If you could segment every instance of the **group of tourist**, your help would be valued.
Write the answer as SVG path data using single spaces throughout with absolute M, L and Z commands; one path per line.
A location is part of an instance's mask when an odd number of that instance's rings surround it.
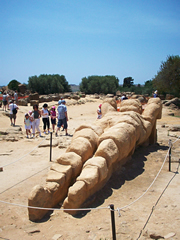
M 49 112 L 48 108 L 48 104 L 45 103 L 41 111 L 38 109 L 38 105 L 34 105 L 33 107 L 33 111 L 29 111 L 29 113 L 27 113 L 26 112 L 24 121 L 27 137 L 27 138 L 31 137 L 31 128 L 32 130 L 33 138 L 35 137 L 35 133 L 36 131 L 38 132 L 40 137 L 42 137 L 40 128 L 39 127 L 40 123 L 40 119 L 42 116 L 44 134 L 49 134 L 50 132 L 50 119 L 51 121 L 53 133 L 54 131 L 57 138 L 58 132 L 62 126 L 62 130 L 65 131 L 66 136 L 68 135 L 67 130 L 68 125 L 67 124 L 68 119 L 67 112 L 67 107 L 65 106 L 66 102 L 65 100 L 60 100 L 59 99 L 58 104 L 57 113 L 54 105 Z M 58 120 L 57 127 L 55 133 L 56 119 Z
M 3 100 L 2 98 L 3 106 L 3 110 L 6 111 L 10 109 L 9 105 L 13 102 L 11 101 L 14 100 L 14 101 L 17 105 L 18 99 L 18 95 L 16 90 L 14 94 L 14 95 L 9 93 L 8 90 L 6 93 L 6 90 L 3 94 Z
M 38 104 L 33 106 L 33 111 L 28 111 L 30 112 L 25 114 L 24 122 L 26 131 L 27 138 L 31 137 L 32 133 L 34 139 L 35 135 L 35 131 L 37 131 L 38 132 L 40 137 L 42 137 L 40 128 L 39 127 L 40 123 L 40 119 L 42 116 L 44 134 L 49 134 L 50 132 L 50 119 L 51 121 L 53 133 L 54 131 L 57 138 L 58 132 L 62 126 L 63 129 L 61 130 L 65 131 L 66 136 L 68 135 L 67 130 L 68 125 L 67 124 L 68 118 L 67 113 L 66 100 L 62 99 L 58 101 L 57 113 L 54 105 L 49 112 L 48 108 L 48 104 L 46 103 L 44 104 L 42 109 L 41 112 L 38 108 Z M 4 92 L 3 97 L 3 110 L 6 111 L 8 105 L 8 110 L 10 110 L 10 116 L 11 126 L 15 126 L 17 110 L 19 109 L 17 105 L 18 99 L 17 91 L 15 91 L 14 96 L 14 100 L 8 93 Z M 100 104 L 97 111 L 97 118 L 100 119 L 102 118 L 102 114 L 101 109 L 102 104 Z M 121 102 L 124 100 L 128 99 L 125 94 L 121 97 Z M 157 94 L 157 89 L 154 93 L 154 94 L 155 99 L 158 95 Z M 55 131 L 56 122 L 56 118 L 58 121 L 57 126 Z M 32 132 L 31 134 L 31 130 L 32 128 Z M 46 131 L 47 128 L 47 133 Z
M 68 127 L 67 123 L 68 119 L 67 113 L 66 100 L 62 99 L 58 101 L 57 113 L 56 111 L 56 107 L 52 106 L 51 110 L 48 109 L 48 105 L 46 102 L 43 106 L 41 111 L 39 110 L 38 105 L 33 105 L 33 110 L 28 112 L 29 113 L 25 113 L 24 122 L 27 138 L 32 137 L 30 136 L 35 137 L 35 133 L 38 132 L 39 136 L 42 137 L 40 127 L 39 129 L 40 122 L 40 118 L 42 118 L 44 135 L 45 134 L 49 134 L 50 132 L 50 124 L 51 122 L 53 132 L 55 132 L 56 137 L 58 136 L 58 132 L 62 126 L 62 130 L 65 131 L 66 136 L 68 135 L 67 128 Z M 14 97 L 14 99 L 10 99 L 9 95 L 6 93 L 3 94 L 3 111 L 8 111 L 6 109 L 10 110 L 10 118 L 11 126 L 15 126 L 18 107 L 17 103 L 18 99 L 17 92 L 15 92 Z M 55 130 L 56 123 L 56 119 L 57 121 L 57 127 Z
M 35 137 L 35 131 L 37 131 L 38 132 L 40 137 L 42 137 L 40 128 L 39 127 L 40 123 L 40 119 L 42 115 L 42 119 L 44 119 L 46 115 L 46 113 L 45 109 L 47 109 L 47 104 L 45 104 L 44 103 L 43 108 L 41 112 L 38 108 L 38 105 L 34 105 L 33 107 L 33 111 L 29 111 L 29 113 L 27 113 L 26 112 L 24 121 L 27 137 L 27 138 L 31 137 L 31 130 L 32 128 L 33 137 Z M 44 121 L 43 120 L 44 127 L 44 133 L 46 133 L 46 128 L 47 122 L 49 123 L 49 121 Z M 49 111 L 46 120 L 48 119 L 49 120 Z M 48 126 L 48 134 L 49 132 L 49 125 Z

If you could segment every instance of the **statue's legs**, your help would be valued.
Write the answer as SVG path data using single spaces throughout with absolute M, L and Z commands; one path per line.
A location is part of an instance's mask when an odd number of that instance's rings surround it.
M 75 133 L 72 140 L 71 144 L 66 151 L 66 153 L 62 154 L 58 160 L 57 158 L 57 163 L 53 163 L 47 177 L 45 187 L 38 185 L 33 188 L 29 196 L 28 201 L 28 205 L 36 207 L 50 208 L 54 207 L 60 202 L 62 202 L 67 195 L 68 189 L 74 182 L 79 175 L 86 160 L 92 157 L 97 147 L 99 137 L 97 133 L 103 131 L 99 128 L 93 129 L 86 127 L 88 128 L 83 129 L 79 128 Z M 48 211 L 46 210 L 28 208 L 29 215 L 29 219 L 33 221 L 40 220 Z

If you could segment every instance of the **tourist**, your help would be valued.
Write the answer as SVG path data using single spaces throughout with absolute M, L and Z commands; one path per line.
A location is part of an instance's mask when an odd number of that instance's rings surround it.
M 56 136 L 57 138 L 57 133 L 61 126 L 63 125 L 66 133 L 66 137 L 68 135 L 67 130 L 68 125 L 67 124 L 68 119 L 67 112 L 67 107 L 65 106 L 66 102 L 65 100 L 62 100 L 60 105 L 58 106 L 57 110 L 58 114 L 58 122 L 56 132 Z M 59 104 L 60 100 L 58 103 Z
M 42 137 L 41 134 L 40 127 L 39 129 L 40 121 L 41 113 L 38 108 L 38 105 L 34 105 L 33 107 L 34 111 L 32 113 L 33 120 L 32 124 L 33 128 L 33 137 L 35 137 L 35 130 L 37 130 L 39 134 L 40 137 Z
M 14 100 L 17 105 L 18 103 L 18 95 L 16 89 L 14 95 Z
M 100 104 L 97 110 L 97 115 L 98 113 L 97 118 L 97 119 L 101 119 L 102 118 L 102 114 L 101 109 L 102 104 Z
M 11 100 L 13 100 L 12 94 L 10 93 L 6 95 L 8 96 L 8 109 L 9 111 L 9 107 Z
M 48 105 L 45 103 L 43 106 L 42 110 L 42 114 L 43 126 L 44 134 L 46 134 L 46 125 L 47 127 L 48 133 L 50 133 L 49 129 L 50 125 L 49 120 L 49 116 Z
M 157 98 L 158 96 L 158 91 L 157 90 L 155 91 L 153 96 L 155 97 L 153 98 Z
M 8 111 L 9 109 L 10 111 L 9 106 L 11 100 L 9 92 L 7 90 L 7 95 L 6 93 L 7 97 L 7 100 L 8 104 L 7 102 L 8 107 Z
M 31 129 L 33 129 L 32 125 L 33 127 L 33 120 L 34 120 L 32 115 L 32 111 L 29 111 L 29 116 L 31 127 Z
M 123 94 L 123 96 L 121 98 L 121 103 L 123 100 L 127 100 L 128 99 L 126 95 L 127 94 Z
M 51 122 L 53 131 L 54 133 L 56 122 L 56 111 L 55 106 L 53 106 L 50 112 L 51 118 Z
M 3 110 L 6 111 L 7 111 L 8 97 L 5 91 L 3 94 Z
M 15 126 L 16 118 L 17 111 L 19 108 L 18 107 L 14 102 L 14 100 L 11 100 L 9 107 L 10 111 L 10 116 L 11 126 Z
M 62 98 L 58 101 L 58 105 L 61 105 L 63 98 L 61 97 Z M 64 131 L 64 126 L 62 125 L 61 127 L 63 128 L 62 131 Z
M 26 132 L 27 138 L 29 138 L 29 134 L 31 138 L 31 130 L 30 132 L 31 128 L 31 124 L 30 117 L 28 113 L 27 114 L 26 112 L 24 121 Z

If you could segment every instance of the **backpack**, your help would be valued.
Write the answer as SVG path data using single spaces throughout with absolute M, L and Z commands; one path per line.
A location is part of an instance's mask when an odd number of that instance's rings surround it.
M 13 114 L 17 114 L 17 109 L 16 108 L 12 108 L 14 109 L 12 110 Z M 14 105 L 13 103 L 13 107 L 14 107 Z

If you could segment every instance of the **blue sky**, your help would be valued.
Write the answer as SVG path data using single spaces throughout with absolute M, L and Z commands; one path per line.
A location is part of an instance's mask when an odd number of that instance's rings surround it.
M 82 78 L 92 75 L 114 75 L 119 78 L 119 83 L 122 84 L 125 77 L 132 77 L 135 83 L 144 84 L 145 81 L 153 78 L 159 69 L 161 62 L 166 61 L 167 55 L 180 55 L 180 0 L 87 0 L 0 0 L 0 85 L 7 85 L 13 78 L 22 83 L 27 83 L 30 76 L 45 74 L 57 74 L 64 75 L 70 84 L 79 84 Z

